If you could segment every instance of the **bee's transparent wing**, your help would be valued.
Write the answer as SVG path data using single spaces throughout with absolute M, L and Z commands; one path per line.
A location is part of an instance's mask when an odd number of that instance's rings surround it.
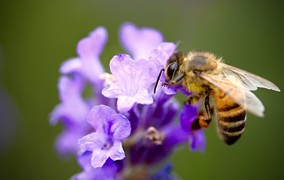
M 265 79 L 261 77 L 251 73 L 235 67 L 222 63 L 221 65 L 223 68 L 223 73 L 232 81 L 238 81 L 243 84 L 241 85 L 247 89 L 252 91 L 257 89 L 259 87 L 268 89 L 272 90 L 277 91 L 279 92 L 280 90 L 277 86 L 268 80 Z
M 250 112 L 260 117 L 263 117 L 264 107 L 261 101 L 251 92 L 250 92 L 248 88 L 246 88 L 247 84 L 244 87 L 242 83 L 233 82 L 229 79 L 228 78 L 224 78 L 223 75 L 219 75 L 201 74 L 201 77 L 209 82 L 216 87 L 223 91 L 229 96 L 233 99 L 235 100 L 235 102 L 243 106 Z

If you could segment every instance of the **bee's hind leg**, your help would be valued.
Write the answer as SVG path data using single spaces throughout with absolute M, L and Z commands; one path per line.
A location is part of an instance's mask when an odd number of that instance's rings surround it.
M 212 114 L 213 110 L 210 106 L 209 99 L 209 93 L 205 98 L 204 104 L 204 108 L 203 106 L 201 113 L 202 111 L 202 115 L 199 116 L 199 123 L 201 127 L 207 128 L 209 125 L 212 119 Z
M 209 100 L 209 96 L 208 94 L 205 98 L 204 104 L 203 104 L 201 109 L 198 113 L 197 117 L 193 123 L 191 129 L 193 130 L 197 130 L 203 128 L 207 128 L 209 125 L 212 119 L 213 108 L 211 107 L 210 106 Z M 197 98 L 195 97 L 197 96 L 193 97 L 191 98 Z M 192 100 L 194 99 L 189 99 Z

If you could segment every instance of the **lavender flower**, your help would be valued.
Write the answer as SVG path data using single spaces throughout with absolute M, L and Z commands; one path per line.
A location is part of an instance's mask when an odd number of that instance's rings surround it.
M 117 107 L 120 112 L 126 112 L 130 110 L 135 103 L 145 104 L 149 104 L 153 103 L 153 99 L 149 91 L 150 86 L 156 81 L 155 75 L 157 71 L 155 68 L 155 64 L 149 61 L 142 59 L 136 61 L 132 59 L 127 55 L 122 54 L 120 55 L 114 56 L 110 63 L 110 70 L 116 81 L 104 88 L 102 92 L 103 95 L 110 98 L 118 98 Z
M 170 164 L 166 164 L 162 169 L 151 177 L 151 180 L 173 180 L 174 178 L 171 174 L 172 169 L 172 165 Z
M 75 123 L 80 124 L 85 118 L 89 110 L 88 104 L 85 102 L 81 95 L 83 90 L 83 83 L 82 79 L 78 76 L 74 76 L 73 78 L 69 78 L 65 76 L 62 76 L 59 80 L 59 86 L 60 100 L 63 102 L 57 106 L 54 110 L 51 115 L 51 119 L 50 120 L 52 124 L 57 124 L 59 119 L 64 118 L 68 121 L 72 121 L 72 123 Z
M 66 127 L 63 133 L 57 138 L 56 147 L 60 154 L 75 154 L 78 150 L 77 139 L 81 137 L 85 134 L 85 131 L 89 128 L 87 123 L 85 121 L 86 115 L 89 111 L 90 107 L 84 100 L 81 95 L 83 88 L 83 84 L 82 79 L 78 76 L 74 76 L 73 78 L 69 78 L 63 75 L 59 80 L 59 88 L 60 98 L 62 102 L 61 104 L 57 105 L 51 114 L 50 119 L 51 124 L 57 124 L 60 120 L 64 125 Z
M 101 95 L 104 82 L 102 78 L 104 70 L 99 57 L 103 49 L 107 39 L 107 32 L 103 27 L 99 27 L 89 34 L 91 35 L 83 39 L 78 43 L 77 50 L 79 57 L 70 59 L 63 63 L 59 71 L 63 74 L 59 79 L 58 87 L 61 103 L 55 107 L 50 116 L 50 123 L 54 125 L 61 121 L 65 128 L 63 133 L 57 138 L 56 148 L 60 154 L 75 154 L 79 151 L 78 139 L 85 135 L 89 132 L 90 127 L 86 120 L 86 116 L 87 114 L 95 104 L 99 104 L 104 103 L 113 106 L 113 102 Z M 87 99 L 82 96 L 88 83 L 92 88 L 91 96 Z
M 95 132 L 89 134 L 78 140 L 82 152 L 89 151 L 93 151 L 92 156 L 91 163 L 94 168 L 102 167 L 108 158 L 110 158 L 114 161 L 123 159 L 125 156 L 122 146 L 122 141 L 130 135 L 130 123 L 126 117 L 120 114 L 117 114 L 114 110 L 107 106 L 104 105 L 94 106 L 90 112 L 88 116 L 87 121 L 95 128 Z
M 97 27 L 94 31 L 90 33 L 90 36 L 81 40 L 78 44 L 77 48 L 77 52 L 79 56 L 78 58 L 73 58 L 65 62 L 61 67 L 60 71 L 64 74 L 74 73 L 78 73 L 82 76 L 86 78 L 89 82 L 94 83 L 98 83 L 96 82 L 101 81 L 100 77 L 104 70 L 99 57 L 103 49 L 107 39 L 107 34 L 106 30 L 102 27 Z
M 205 140 L 204 135 L 201 129 L 193 131 L 192 128 L 193 124 L 197 117 L 197 107 L 191 106 L 187 104 L 185 104 L 183 110 L 181 111 L 180 118 L 181 127 L 187 132 L 190 134 L 191 148 L 191 150 L 196 151 L 194 150 L 199 150 L 203 152 L 205 149 Z
M 110 159 L 107 160 L 101 168 L 93 168 L 93 167 L 90 163 L 92 156 L 92 152 L 88 151 L 84 152 L 86 153 L 81 154 L 78 157 L 78 162 L 81 167 L 82 167 L 83 171 L 80 173 L 74 175 L 71 179 L 74 180 L 82 180 L 95 179 L 112 180 L 116 179 L 117 180 L 121 179 L 117 174 L 121 167 L 121 163 L 118 161 L 115 162 Z
M 164 75 L 160 78 L 156 94 L 153 92 L 157 76 L 175 50 L 176 44 L 169 42 L 164 42 L 162 34 L 157 30 L 150 28 L 138 28 L 130 23 L 124 23 L 120 29 L 120 37 L 122 45 L 130 55 L 125 54 L 115 55 L 110 61 L 110 74 L 105 71 L 100 61 L 100 55 L 105 45 L 107 38 L 107 31 L 102 27 L 96 28 L 89 36 L 78 43 L 77 52 L 79 57 L 68 60 L 61 67 L 62 76 L 59 80 L 59 90 L 61 103 L 51 112 L 50 121 L 53 125 L 60 122 L 66 127 L 57 141 L 57 148 L 61 154 L 68 152 L 76 154 L 78 162 L 82 169 L 81 173 L 75 174 L 71 179 L 129 179 L 133 178 L 148 179 L 176 179 L 171 174 L 171 166 L 167 166 L 159 171 L 153 173 L 153 167 L 162 162 L 173 153 L 178 146 L 188 144 L 192 150 L 204 150 L 205 146 L 203 131 L 192 131 L 191 127 L 195 121 L 197 112 L 196 108 L 188 105 L 182 109 L 178 124 L 180 104 L 173 98 L 176 91 L 181 91 L 180 87 L 161 88 L 161 83 L 165 81 Z M 88 86 L 92 91 L 87 97 L 83 95 Z
M 120 30 L 120 36 L 121 42 L 123 46 L 131 55 L 134 59 L 148 58 L 149 54 L 161 43 L 163 42 L 163 38 L 162 34 L 158 31 L 154 29 L 150 28 L 143 28 L 141 29 L 130 23 L 127 23 L 123 24 Z

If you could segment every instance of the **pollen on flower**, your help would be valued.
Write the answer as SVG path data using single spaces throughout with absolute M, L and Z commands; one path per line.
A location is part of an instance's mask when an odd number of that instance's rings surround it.
M 165 137 L 165 135 L 162 131 L 158 131 L 157 129 L 152 126 L 148 128 L 146 132 L 147 132 L 147 133 L 146 137 L 155 144 L 160 145 L 162 144 Z
M 115 83 L 115 79 L 113 75 L 109 73 L 104 73 L 100 76 L 104 83 L 104 87 L 108 86 L 114 83 Z

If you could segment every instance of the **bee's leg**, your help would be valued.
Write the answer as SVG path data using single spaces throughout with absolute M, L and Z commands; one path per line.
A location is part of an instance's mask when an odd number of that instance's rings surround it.
M 203 128 L 207 128 L 209 125 L 212 119 L 211 116 L 208 116 L 205 111 L 206 110 L 201 110 L 198 114 L 196 119 L 193 122 L 191 126 L 191 130 L 197 130 Z
M 172 86 L 177 84 L 181 82 L 180 81 L 184 78 L 185 74 L 183 73 L 182 73 L 178 75 L 172 79 L 168 82 L 164 82 L 163 81 L 162 86 Z
M 210 106 L 210 99 L 209 98 L 210 94 L 209 94 L 205 97 L 204 106 L 203 110 L 204 108 L 208 117 L 212 117 L 211 116 L 213 110 Z
M 211 115 L 213 111 L 213 108 L 210 107 L 209 98 L 209 94 L 205 97 L 204 106 L 202 109 L 202 115 L 199 116 L 199 123 L 201 127 L 207 128 L 209 125 L 212 119 L 212 116 Z
M 191 94 L 184 103 L 187 103 L 191 105 L 197 105 L 200 100 L 202 96 L 202 94 L 198 93 L 193 93 L 195 94 Z M 198 112 L 198 114 L 196 118 L 192 123 L 191 126 L 191 130 L 197 130 L 202 128 L 202 127 L 199 122 L 200 122 L 200 119 L 203 115 L 203 111 L 199 111 L 201 112 Z
M 171 80 L 170 81 L 170 85 L 174 85 L 181 81 L 184 77 L 186 75 L 183 73 L 178 74 L 180 75 L 174 76 L 176 77 Z
M 213 108 L 211 106 L 210 108 L 209 97 L 209 93 L 205 98 L 204 103 L 201 109 L 198 113 L 197 117 L 193 123 L 191 129 L 193 130 L 197 130 L 203 128 L 207 128 L 209 125 L 212 119 Z M 188 101 L 192 101 L 192 102 L 197 100 L 198 96 L 194 95 L 196 96 L 191 96 Z M 200 96 L 199 97 L 200 99 Z
M 206 116 L 203 112 L 203 115 L 199 116 L 199 125 L 203 128 L 207 128 L 209 125 L 212 119 L 212 117 L 207 115 L 206 113 Z

